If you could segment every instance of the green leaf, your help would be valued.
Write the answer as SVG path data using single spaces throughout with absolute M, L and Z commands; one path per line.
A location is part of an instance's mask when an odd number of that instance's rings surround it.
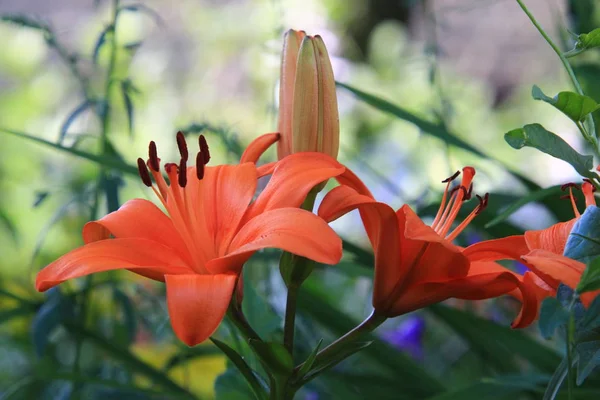
M 539 383 L 545 383 L 546 377 L 517 375 L 519 376 L 502 376 L 491 378 L 485 378 L 473 384 L 457 389 L 452 389 L 445 393 L 428 399 L 429 400 L 481 400 L 506 399 L 508 396 L 536 389 Z
M 122 317 L 123 323 L 125 330 L 126 335 L 125 340 L 126 345 L 133 343 L 137 334 L 137 318 L 136 313 L 130 298 L 121 290 L 117 288 L 113 288 L 113 296 L 116 304 L 120 309 L 122 313 Z
M 374 341 L 369 341 L 367 342 L 353 342 L 349 343 L 338 351 L 337 353 L 325 359 L 319 361 L 313 365 L 309 373 L 300 380 L 303 385 L 313 379 L 325 371 L 335 366 L 361 350 L 365 349 L 371 345 Z
M 557 367 L 554 372 L 546 388 L 543 398 L 543 400 L 554 400 L 559 391 L 561 386 L 568 374 L 568 361 L 566 356 Z
M 549 103 L 562 112 L 575 122 L 579 122 L 584 121 L 589 114 L 599 109 L 600 107 L 592 98 L 578 94 L 577 93 L 564 91 L 559 93 L 553 98 L 545 95 L 538 86 L 534 85 L 532 91 L 532 96 L 534 99 L 543 101 Z
M 160 15 L 154 10 L 148 6 L 140 3 L 135 3 L 137 4 L 133 4 L 122 6 L 120 6 L 118 11 L 119 13 L 123 11 L 138 12 L 145 14 L 149 16 L 159 25 L 165 24 Z
M 115 169 L 124 173 L 138 177 L 138 171 L 136 167 L 126 164 L 122 160 L 115 156 L 105 156 L 97 155 L 73 148 L 69 147 L 66 147 L 26 133 L 0 128 L 0 132 L 2 132 L 35 142 L 42 144 L 45 146 L 56 149 L 69 154 L 92 161 L 98 164 L 106 167 Z
M 437 304 L 426 308 L 449 326 L 467 341 L 472 349 L 478 353 L 492 366 L 499 370 L 514 372 L 519 370 L 509 355 L 518 354 L 542 372 L 551 372 L 560 361 L 560 356 L 551 349 L 545 346 L 521 331 L 502 326 L 467 312 Z
M 132 101 L 130 95 L 130 83 L 127 79 L 121 83 L 121 87 L 122 93 L 127 115 L 128 126 L 129 136 L 133 138 L 134 120 L 134 109 Z
M 255 398 L 255 394 L 249 390 L 248 385 L 238 371 L 232 368 L 227 368 L 227 370 L 217 378 L 214 384 L 215 396 L 215 400 L 246 400 Z
M 294 367 L 293 361 L 291 355 L 283 345 L 279 343 L 269 342 L 263 342 L 259 340 L 250 339 L 249 344 L 261 360 L 268 368 L 269 371 L 280 376 L 290 376 Z
M 261 338 L 265 338 L 272 337 L 274 333 L 281 329 L 281 319 L 266 298 L 258 292 L 255 285 L 249 284 L 244 286 L 244 296 L 242 304 L 242 310 L 245 317 Z M 250 282 L 248 275 L 248 269 L 243 270 L 244 278 L 244 282 Z
M 267 398 L 267 394 L 256 377 L 254 372 L 237 352 L 229 346 L 223 342 L 213 338 L 209 338 L 228 358 L 236 367 L 240 373 L 241 373 L 252 390 L 257 399 L 264 400 Z
M 324 339 L 320 339 L 316 346 L 302 365 L 302 366 L 298 372 L 298 376 L 299 378 L 303 378 L 311 369 Z
M 0 325 L 8 322 L 15 318 L 32 315 L 36 310 L 31 307 L 26 305 L 22 305 L 17 307 L 5 310 L 0 311 Z
M 495 158 L 493 154 L 484 154 L 484 153 L 452 133 L 444 126 L 430 122 L 413 114 L 406 110 L 383 99 L 355 88 L 344 83 L 336 82 L 336 85 L 349 91 L 366 103 L 381 111 L 388 113 L 408 122 L 412 123 L 425 133 L 427 133 L 442 140 L 447 143 L 461 148 L 480 156 L 493 159 L 501 163 L 503 162 Z M 537 190 L 541 189 L 539 185 L 503 164 L 510 172 L 531 190 Z
M 567 240 L 564 252 L 565 256 L 584 263 L 588 263 L 600 255 L 600 208 L 593 206 L 588 206 L 584 212 L 574 225 Z
M 576 344 L 575 351 L 578 356 L 577 369 L 577 379 L 576 381 L 577 385 L 581 385 L 584 381 L 591 373 L 596 366 L 600 365 L 600 340 L 598 340 Z
M 588 263 L 584 271 L 576 289 L 578 293 L 582 294 L 583 293 L 593 291 L 600 289 L 600 257 L 596 257 L 596 258 Z
M 67 118 L 61 127 L 59 133 L 58 143 L 61 145 L 65 137 L 71 124 L 75 121 L 77 117 L 89 108 L 90 108 L 95 104 L 89 100 L 85 100 L 85 101 L 75 108 Z
M 586 177 L 591 177 L 595 176 L 589 171 L 593 168 L 593 157 L 588 155 L 582 155 L 573 149 L 570 145 L 557 135 L 544 129 L 540 124 L 530 124 L 520 128 L 512 130 L 505 134 L 505 141 L 512 147 L 516 149 L 520 149 L 526 146 L 535 148 L 545 153 L 562 160 L 572 165 L 579 174 Z
M 596 47 L 600 47 L 600 28 L 597 28 L 586 34 L 581 34 L 578 36 L 578 40 L 576 44 L 576 48 L 581 49 L 588 49 Z
M 44 22 L 26 15 L 16 14 L 9 14 L 0 16 L 0 21 L 9 22 L 21 26 L 41 30 L 45 31 L 49 31 L 48 25 Z
M 89 341 L 104 351 L 116 360 L 118 360 L 133 373 L 137 373 L 144 376 L 154 383 L 177 394 L 185 396 L 191 399 L 196 398 L 191 393 L 172 380 L 169 376 L 141 360 L 131 353 L 128 349 L 116 345 L 111 341 L 97 333 L 89 330 L 76 323 L 68 322 L 64 323 L 69 332 L 76 336 Z
M 404 378 L 399 384 L 403 391 L 410 394 L 415 398 L 425 398 L 442 392 L 445 388 L 439 381 L 399 350 L 371 335 L 364 335 L 363 340 L 374 342 L 359 354 L 365 359 L 364 364 L 375 365 L 393 376 L 397 375 L 401 370 Z M 317 290 L 314 286 L 313 274 L 302 287 L 301 298 L 298 305 L 299 311 L 305 318 L 321 325 L 334 334 L 340 336 L 346 333 L 357 325 L 357 321 L 350 317 L 346 313 L 331 305 Z
M 585 312 L 584 317 L 581 322 L 581 327 L 585 329 L 592 329 L 600 327 L 600 296 L 597 296 L 592 302 Z
M 484 226 L 486 229 L 494 226 L 505 220 L 522 207 L 532 202 L 539 201 L 548 197 L 560 195 L 562 193 L 560 184 L 559 185 L 535 191 L 523 196 L 519 197 L 519 199 L 508 206 L 499 214 Z
M 420 129 L 442 140 L 447 143 L 464 149 L 481 156 L 485 156 L 482 152 L 451 133 L 442 126 L 423 119 L 383 99 L 367 93 L 348 85 L 336 81 L 337 86 L 345 89 L 351 92 L 366 103 L 380 110 L 388 113 L 414 124 Z
M 50 334 L 60 325 L 66 320 L 74 316 L 74 305 L 71 298 L 63 296 L 56 287 L 47 292 L 47 300 L 38 310 L 31 324 L 31 332 L 34 349 L 36 354 L 39 358 L 43 357 L 48 341 Z
M 562 304 L 554 297 L 548 297 L 542 302 L 539 320 L 539 328 L 542 335 L 546 340 L 552 338 L 557 327 L 564 325 L 569 321 L 569 312 L 563 308 Z

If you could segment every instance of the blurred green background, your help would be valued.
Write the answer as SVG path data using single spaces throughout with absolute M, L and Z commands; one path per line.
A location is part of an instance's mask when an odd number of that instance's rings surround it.
M 191 351 L 175 342 L 168 320 L 161 287 L 122 273 L 100 277 L 90 291 L 84 282 L 66 283 L 64 293 L 74 293 L 86 289 L 84 314 L 79 293 L 74 308 L 86 332 L 74 333 L 53 310 L 50 317 L 38 316 L 45 297 L 32 288 L 36 271 L 81 243 L 82 224 L 133 197 L 153 198 L 137 178 L 70 154 L 67 149 L 77 149 L 131 165 L 146 154 L 149 140 L 157 141 L 161 159 L 176 159 L 175 132 L 181 128 L 192 136 L 202 132 L 207 135 L 215 163 L 235 163 L 242 148 L 258 135 L 276 130 L 279 65 L 283 33 L 291 27 L 322 35 L 331 54 L 336 80 L 394 103 L 411 115 L 442 127 L 489 157 L 483 157 L 439 139 L 422 127 L 365 103 L 343 87 L 338 89 L 341 124 L 340 160 L 356 170 L 379 199 L 397 207 L 407 202 L 429 216 L 443 189 L 440 181 L 467 164 L 477 167 L 476 193 L 492 192 L 491 207 L 461 240 L 465 242 L 542 227 L 570 215 L 570 206 L 555 199 L 554 206 L 530 204 L 492 230 L 483 227 L 502 209 L 529 189 L 509 171 L 519 172 L 544 188 L 579 178 L 567 164 L 527 148 L 517 152 L 504 142 L 503 133 L 527 123 L 538 122 L 567 140 L 576 150 L 586 150 L 571 121 L 546 104 L 532 100 L 529 92 L 534 82 L 550 94 L 570 87 L 558 60 L 513 0 L 244 0 L 124 1 L 117 20 L 115 64 L 111 67 L 112 35 L 103 33 L 112 19 L 113 3 L 109 1 L 0 1 L 0 73 L 0 355 L 0 398 L 172 398 L 151 392 L 162 384 L 156 378 L 169 362 L 176 366 L 168 379 L 204 398 L 215 397 L 214 380 L 227 369 L 225 358 L 208 344 Z M 560 349 L 538 337 L 536 327 L 512 337 L 508 327 L 518 305 L 510 299 L 475 304 L 449 303 L 466 312 L 456 316 L 446 307 L 394 320 L 378 329 L 388 346 L 354 358 L 330 373 L 329 380 L 317 379 L 298 398 L 435 398 L 448 389 L 484 385 L 481 393 L 538 398 Z M 355 260 L 369 256 L 358 216 L 351 215 L 334 224 L 356 248 L 338 267 L 317 271 L 307 284 L 299 336 L 307 354 L 322 336 L 328 341 L 368 313 L 370 305 L 370 271 Z M 245 302 L 249 318 L 267 335 L 280 336 L 284 300 L 275 251 L 256 255 L 244 272 L 251 284 Z M 568 31 L 587 32 L 600 24 L 600 7 L 592 0 L 531 0 L 526 3 L 542 24 L 565 49 L 572 45 Z M 475 314 L 498 322 L 510 341 L 490 343 L 462 327 Z M 575 65 L 588 94 L 600 102 L 598 53 L 590 53 Z M 220 398 L 244 398 L 243 383 L 228 369 L 216 391 Z M 500 380 L 524 372 L 529 380 L 506 393 L 481 378 Z M 536 362 L 530 353 L 513 360 L 517 348 L 535 348 L 534 343 L 558 350 L 541 349 Z M 225 322 L 218 334 L 233 341 L 237 340 Z M 111 145 L 108 150 L 99 144 L 104 129 Z M 106 97 L 107 69 L 115 82 Z M 64 147 L 34 142 L 31 137 L 40 138 Z M 422 367 L 424 376 L 407 370 L 415 365 Z M 111 118 L 103 121 L 107 104 Z

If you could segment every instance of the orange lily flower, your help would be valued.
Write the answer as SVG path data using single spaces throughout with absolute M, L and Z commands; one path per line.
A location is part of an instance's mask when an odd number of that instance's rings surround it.
M 537 293 L 536 303 L 532 304 L 529 312 L 533 313 L 535 319 L 539 311 L 541 303 L 545 297 L 554 296 L 560 282 L 574 289 L 577 285 L 586 266 L 584 263 L 563 256 L 568 237 L 574 225 L 581 216 L 577 208 L 572 191 L 574 184 L 566 184 L 563 188 L 569 188 L 569 197 L 576 217 L 568 221 L 555 224 L 543 230 L 526 231 L 524 235 L 517 235 L 499 239 L 480 242 L 470 246 L 465 250 L 465 254 L 473 260 L 486 261 L 495 261 L 503 259 L 510 259 L 523 262 L 532 271 L 525 274 L 536 274 L 531 286 Z M 587 181 L 580 185 L 586 201 L 586 206 L 596 205 L 593 185 Z M 588 306 L 599 292 L 584 293 L 581 298 L 584 305 Z
M 84 226 L 82 235 L 85 245 L 66 254 L 39 272 L 36 281 L 37 290 L 44 291 L 67 280 L 102 271 L 126 269 L 148 278 L 166 282 L 168 311 L 174 331 L 181 340 L 191 346 L 204 341 L 216 330 L 228 307 L 242 267 L 255 251 L 265 248 L 278 248 L 325 264 L 337 264 L 342 254 L 341 241 L 332 229 L 318 216 L 298 208 L 314 186 L 344 172 L 345 168 L 332 158 L 320 153 L 305 153 L 290 156 L 273 166 L 258 168 L 252 163 L 211 167 L 205 166 L 210 157 L 205 139 L 200 135 L 200 147 L 195 166 L 187 167 L 188 151 L 183 135 L 178 133 L 177 140 L 181 156 L 179 165 L 168 163 L 164 168 L 170 183 L 163 178 L 154 142 L 150 143 L 149 161 L 138 160 L 139 173 L 144 184 L 153 190 L 166 210 L 167 215 L 149 200 L 136 199 L 126 202 L 120 209 Z M 272 176 L 267 186 L 253 202 L 258 178 L 272 172 Z
M 492 262 L 473 263 L 453 241 L 487 204 L 487 195 L 483 198 L 479 197 L 480 203 L 465 220 L 452 230 L 452 226 L 464 200 L 471 198 L 474 167 L 464 167 L 461 185 L 450 190 L 451 183 L 460 172 L 444 181 L 447 185 L 440 208 L 431 226 L 426 225 L 409 206 L 405 205 L 396 211 L 386 204 L 377 202 L 363 185 L 357 186 L 351 180 L 327 193 L 319 209 L 319 215 L 329 222 L 354 209 L 359 209 L 366 230 L 375 254 L 375 270 L 373 296 L 373 305 L 376 313 L 389 317 L 400 315 L 451 298 L 474 300 L 495 297 L 525 287 L 517 274 Z M 532 297 L 531 293 L 523 290 L 522 297 Z

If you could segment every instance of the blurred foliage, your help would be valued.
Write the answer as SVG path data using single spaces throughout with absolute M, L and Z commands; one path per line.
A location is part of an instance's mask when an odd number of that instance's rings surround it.
M 252 391 L 220 349 L 226 346 L 240 353 L 249 367 L 264 374 L 262 367 L 228 320 L 218 330 L 215 343 L 188 348 L 176 341 L 167 319 L 163 286 L 148 284 L 129 274 L 113 272 L 67 284 L 40 296 L 32 287 L 33 275 L 43 266 L 81 243 L 80 230 L 84 223 L 117 208 L 125 199 L 149 196 L 138 180 L 134 162 L 151 138 L 167 151 L 166 158 L 176 153 L 171 134 L 180 129 L 189 135 L 208 134 L 217 163 L 236 162 L 245 144 L 260 133 L 274 130 L 280 41 L 284 27 L 295 25 L 321 32 L 332 49 L 339 86 L 342 133 L 341 159 L 360 172 L 378 198 L 394 205 L 410 203 L 425 217 L 434 216 L 442 187 L 438 182 L 465 163 L 476 165 L 482 176 L 477 182 L 491 192 L 490 207 L 475 220 L 462 240 L 466 244 L 469 235 L 486 238 L 510 235 L 572 217 L 569 205 L 559 199 L 558 182 L 574 175 L 564 163 L 530 152 L 525 155 L 504 144 L 504 131 L 538 120 L 574 143 L 567 119 L 555 121 L 554 108 L 527 98 L 528 88 L 519 89 L 500 108 L 493 108 L 491 82 L 477 83 L 441 61 L 436 37 L 425 42 L 410 35 L 405 23 L 420 13 L 423 30 L 436 30 L 424 1 L 406 1 L 389 10 L 384 1 L 279 1 L 183 2 L 177 7 L 158 1 L 120 3 L 103 0 L 75 10 L 69 25 L 64 18 L 29 17 L 39 13 L 5 13 L 0 24 L 0 138 L 0 244 L 0 349 L 1 353 L 0 399 L 129 399 L 252 398 Z M 419 313 L 426 322 L 422 360 L 413 359 L 405 350 L 372 336 L 373 343 L 323 376 L 309 382 L 300 394 L 303 398 L 386 399 L 539 399 L 563 359 L 562 342 L 543 340 L 536 328 L 516 332 L 507 327 L 516 309 L 514 301 L 505 298 L 478 304 L 450 302 Z M 337 268 L 318 267 L 300 291 L 297 360 L 306 360 L 323 339 L 325 344 L 353 327 L 369 310 L 372 257 L 352 216 L 335 223 L 344 234 L 346 257 Z M 245 269 L 244 313 L 262 337 L 273 340 L 281 339 L 285 288 L 277 270 L 278 253 L 267 251 L 256 255 Z M 600 103 L 600 64 L 597 49 L 578 56 L 572 65 L 587 95 Z M 599 11 L 594 0 L 570 0 L 568 30 L 585 34 L 600 24 Z M 592 373 L 583 386 L 574 389 L 577 399 L 598 399 L 600 380 Z M 549 91 L 566 86 L 564 81 L 537 82 Z M 403 318 L 386 323 L 380 330 L 393 329 Z M 573 146 L 584 152 L 583 140 Z

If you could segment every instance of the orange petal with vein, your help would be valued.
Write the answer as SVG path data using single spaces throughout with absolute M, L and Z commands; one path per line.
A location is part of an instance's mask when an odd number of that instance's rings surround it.
M 132 238 L 112 239 L 94 242 L 73 250 L 47 266 L 39 272 L 36 278 L 36 290 L 44 291 L 67 280 L 84 276 L 93 273 L 119 269 L 130 269 L 156 280 L 164 280 L 164 274 L 183 274 L 192 272 L 173 250 L 157 242 L 145 239 Z
M 189 346 L 193 346 L 202 342 L 211 336 L 215 331 L 224 317 L 230 302 L 237 277 L 229 274 L 209 275 L 189 274 L 191 275 L 166 275 L 167 306 L 173 329 L 178 338 Z
M 116 238 L 138 238 L 152 240 L 171 248 L 180 255 L 184 256 L 186 261 L 192 262 L 188 251 L 169 217 L 153 203 L 144 199 L 134 199 L 126 202 L 118 210 L 107 215 L 99 220 L 86 223 L 82 232 L 84 243 L 88 243 L 109 238 L 111 234 Z
M 265 211 L 285 207 L 299 207 L 305 199 L 308 193 L 317 185 L 344 172 L 345 167 L 331 157 L 321 153 L 308 152 L 304 153 L 296 153 L 286 157 L 277 164 L 269 182 L 264 190 L 249 208 L 245 221 Z
M 337 264 L 342 257 L 342 247 L 341 240 L 335 232 L 319 217 L 307 211 L 295 208 L 281 208 L 263 213 L 254 218 L 244 225 L 233 240 L 226 256 L 208 262 L 207 269 L 213 273 L 221 273 L 227 271 L 238 271 L 242 264 L 254 251 L 265 248 L 277 248 L 308 258 L 317 262 L 328 264 Z
M 545 250 L 558 254 L 563 254 L 567 239 L 577 219 L 575 218 L 569 221 L 555 224 L 546 229 L 533 231 L 527 231 L 524 235 L 525 239 L 530 250 L 534 250 L 538 249 Z
M 505 259 L 511 259 L 520 261 L 522 256 L 530 252 L 530 250 L 523 235 L 515 235 L 499 239 L 489 240 L 476 243 L 468 247 L 464 251 L 464 255 L 472 261 L 493 261 Z

